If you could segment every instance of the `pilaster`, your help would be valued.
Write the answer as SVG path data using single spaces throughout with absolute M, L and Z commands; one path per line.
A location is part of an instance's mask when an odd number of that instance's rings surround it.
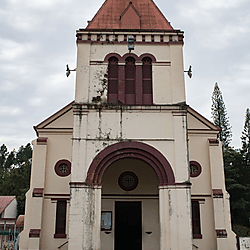
M 43 203 L 43 194 L 45 183 L 45 179 L 47 155 L 47 138 L 43 138 L 39 137 L 37 140 L 33 141 L 33 153 L 31 173 L 31 183 L 29 192 L 27 194 L 27 203 L 26 207 L 29 210 L 25 212 L 31 214 L 29 219 L 25 220 L 24 230 L 21 235 L 20 244 L 20 249 L 36 250 L 40 249 L 41 225 L 42 223 Z M 25 238 L 29 240 L 25 242 Z
M 224 176 L 223 161 L 221 145 L 217 139 L 208 139 L 209 149 L 210 168 L 211 172 L 211 183 L 213 195 L 214 220 L 215 228 L 215 232 L 217 239 L 217 250 L 228 250 L 228 239 L 227 241 L 228 234 L 225 222 L 225 217 L 224 196 L 225 192 L 226 194 Z
M 164 186 L 159 188 L 160 218 L 161 242 L 161 250 L 168 250 L 172 249 L 179 250 L 192 250 L 192 237 L 191 214 L 191 199 L 190 184 L 177 184 L 175 185 Z M 181 206 L 178 204 L 182 204 Z

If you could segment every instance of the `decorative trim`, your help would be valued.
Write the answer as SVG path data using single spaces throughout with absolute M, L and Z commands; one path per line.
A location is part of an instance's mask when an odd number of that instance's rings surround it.
M 136 41 L 134 42 L 135 46 L 137 44 L 142 45 L 140 44 L 153 45 L 170 45 L 168 44 L 175 45 L 182 45 L 184 44 L 183 40 L 179 41 L 171 41 L 169 35 L 169 41 L 166 42 L 162 41 L 163 42 L 159 42 L 147 41 L 149 42 L 144 41 L 140 42 L 141 41 Z M 83 40 L 77 39 L 77 43 L 82 43 L 99 44 L 127 44 L 127 41 L 99 41 L 87 40 Z M 79 35 L 78 38 L 80 37 Z
M 126 141 L 128 142 L 122 142 L 116 143 L 106 148 L 97 155 L 92 162 L 90 166 L 87 174 L 86 183 L 89 185 L 97 185 L 101 186 L 102 177 L 106 169 L 114 162 L 120 159 L 129 158 L 134 158 L 139 159 L 149 164 L 155 171 L 158 177 L 159 182 L 159 186 L 170 185 L 175 183 L 175 177 L 171 166 L 167 160 L 158 150 L 151 146 L 144 143 L 131 141 L 133 142 Z
M 40 233 L 41 229 L 30 229 L 29 234 L 29 238 L 34 238 L 32 237 L 36 238 L 39 238 L 40 237 Z
M 156 59 L 153 55 L 149 53 L 145 53 L 143 54 L 138 57 L 136 54 L 132 53 L 127 53 L 122 56 L 120 54 L 116 53 L 111 53 L 107 55 L 106 55 L 104 59 L 104 62 L 108 62 L 111 57 L 116 57 L 118 59 L 119 63 L 125 63 L 126 59 L 126 58 L 131 57 L 133 57 L 135 59 L 136 63 L 142 63 L 143 58 L 148 57 L 152 60 L 152 63 L 156 63 Z
M 40 137 L 38 138 L 37 139 L 37 145 L 47 145 L 47 139 L 49 138 L 44 137 Z
M 55 201 L 55 200 L 58 201 L 58 200 L 61 201 L 65 201 L 66 200 L 67 201 L 71 199 L 69 198 L 51 198 L 50 198 L 52 202 L 52 200 Z
M 101 185 L 97 186 L 99 185 L 93 184 L 95 185 L 90 185 L 85 182 L 71 182 L 69 184 L 71 189 L 72 188 L 88 188 L 97 189 L 101 188 Z
M 209 194 L 203 194 L 205 195 L 201 194 L 191 194 L 191 197 L 211 197 L 211 195 Z
M 67 235 L 65 234 L 54 234 L 54 238 L 67 238 Z
M 191 199 L 192 201 L 205 202 L 205 199 L 192 199 L 194 198 Z M 192 197 L 192 196 L 191 195 L 191 197 Z
M 202 239 L 202 234 L 193 234 L 193 239 Z
M 71 162 L 65 159 L 61 160 L 59 160 L 55 165 L 54 169 L 57 175 L 61 177 L 65 177 L 71 174 Z M 62 165 L 66 165 L 68 169 L 64 172 L 61 171 L 60 168 Z
M 217 139 L 208 139 L 210 147 L 211 146 L 219 146 L 219 140 Z
M 212 189 L 213 193 L 213 198 L 223 198 L 223 193 L 222 189 Z
M 33 188 L 32 197 L 43 197 L 43 192 L 44 188 Z
M 102 194 L 102 196 L 111 197 L 129 197 L 127 196 L 132 197 L 159 197 L 159 194 L 131 194 L 128 193 L 124 194 Z
M 202 168 L 200 164 L 196 161 L 190 161 L 189 163 L 190 173 L 190 177 L 197 177 L 201 174 L 202 170 Z M 191 165 L 193 165 L 197 167 L 197 172 L 193 174 L 191 172 Z
M 227 238 L 227 233 L 226 229 L 218 229 L 214 230 L 216 231 L 217 238 Z
M 87 28 L 89 29 L 80 28 L 80 29 L 75 32 L 83 32 L 87 34 L 87 33 L 92 32 L 110 32 L 110 34 L 121 32 L 130 32 L 128 33 L 135 32 L 149 32 L 150 34 L 154 32 L 159 33 L 171 33 L 175 35 L 183 35 L 184 33 L 183 31 L 175 29 L 170 29 L 172 30 L 166 29 L 141 29 L 138 31 L 138 29 L 106 29 L 98 28 L 100 29 Z
M 70 197 L 70 194 L 44 194 L 44 196 L 63 196 Z

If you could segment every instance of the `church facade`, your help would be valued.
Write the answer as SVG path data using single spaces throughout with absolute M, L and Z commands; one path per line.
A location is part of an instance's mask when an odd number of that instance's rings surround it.
M 30 190 L 26 193 L 26 209 L 24 229 L 20 239 L 20 250 L 35 249 L 132 250 L 187 250 L 196 249 L 227 250 L 236 249 L 235 235 L 231 229 L 229 198 L 225 185 L 221 142 L 217 141 L 218 128 L 186 104 L 183 59 L 183 32 L 173 28 L 152 0 L 106 0 L 102 6 L 86 28 L 77 30 L 77 62 L 75 100 L 35 127 L 37 138 L 33 142 L 33 154 Z

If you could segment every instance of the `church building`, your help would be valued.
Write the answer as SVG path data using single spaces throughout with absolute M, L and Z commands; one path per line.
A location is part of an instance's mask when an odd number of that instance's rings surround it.
M 225 188 L 224 170 L 221 143 L 217 138 L 220 129 L 186 104 L 183 59 L 184 31 L 174 29 L 152 0 L 106 0 L 85 29 L 76 30 L 77 57 L 75 100 L 36 126 L 37 137 L 33 142 L 33 154 L 30 189 L 26 195 L 26 207 L 24 228 L 20 238 L 20 250 L 53 249 L 78 250 L 236 250 L 236 239 L 231 227 L 229 196 Z

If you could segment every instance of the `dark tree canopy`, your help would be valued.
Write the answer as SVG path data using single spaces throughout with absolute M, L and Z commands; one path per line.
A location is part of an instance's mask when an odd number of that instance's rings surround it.
M 245 163 L 250 169 L 250 112 L 248 107 L 246 110 L 246 112 L 244 126 L 242 133 L 241 139 L 242 147 L 241 151 L 245 161 Z
M 21 146 L 17 152 L 14 150 L 9 153 L 7 147 L 3 144 L 0 148 L 0 196 L 16 196 L 18 203 L 18 214 L 24 214 L 25 204 L 25 193 L 28 191 L 30 182 L 30 173 L 31 169 L 32 149 L 29 143 L 25 146 Z
M 232 139 L 232 133 L 231 128 L 227 114 L 227 112 L 225 104 L 223 100 L 222 94 L 217 83 L 215 83 L 214 90 L 212 94 L 212 105 L 211 109 L 212 117 L 214 124 L 220 128 L 221 128 L 221 130 L 218 137 L 223 144 L 223 152 L 229 147 Z

